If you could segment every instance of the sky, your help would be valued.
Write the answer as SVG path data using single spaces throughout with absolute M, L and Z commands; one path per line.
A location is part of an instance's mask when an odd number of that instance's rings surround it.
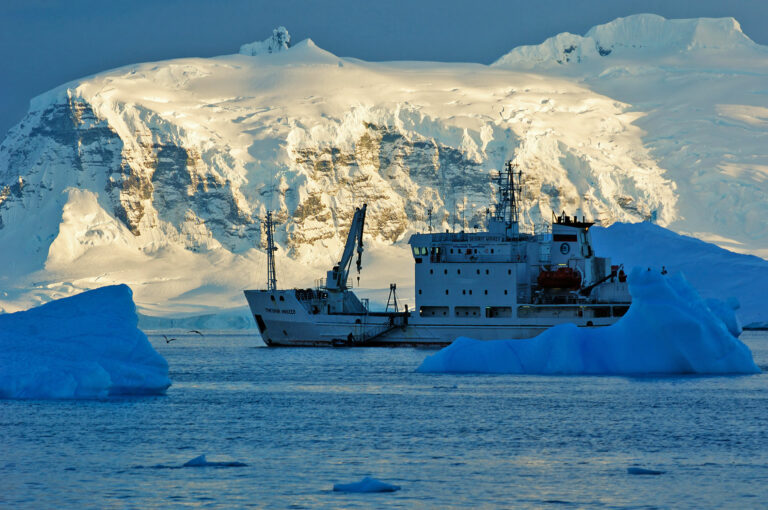
M 669 18 L 714 17 L 736 17 L 745 33 L 757 43 L 768 45 L 768 2 L 757 0 L 471 0 L 388 0 L 370 3 L 364 0 L 231 0 L 224 2 L 194 0 L 6 0 L 0 3 L 0 62 L 4 62 L 0 83 L 0 138 L 25 115 L 31 98 L 65 82 L 127 64 L 183 57 L 205 57 L 235 53 L 243 43 L 266 39 L 276 26 L 286 25 L 295 43 L 309 37 L 319 46 L 339 56 L 360 58 L 367 61 L 404 60 L 465 61 L 489 64 L 516 46 L 538 43 L 563 31 L 582 34 L 593 26 L 622 16 L 650 12 Z

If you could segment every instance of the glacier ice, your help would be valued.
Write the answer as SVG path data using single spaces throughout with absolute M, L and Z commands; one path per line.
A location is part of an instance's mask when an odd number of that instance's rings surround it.
M 400 490 L 400 486 L 389 484 L 370 477 L 364 477 L 361 481 L 344 484 L 334 484 L 333 490 L 339 492 L 371 493 L 372 492 L 393 492 Z
M 668 275 L 636 268 L 630 275 L 629 284 L 633 302 L 627 314 L 614 325 L 597 329 L 579 328 L 573 324 L 558 325 L 531 339 L 482 341 L 461 337 L 450 345 L 425 359 L 417 371 L 422 372 L 485 373 L 645 375 L 650 374 L 748 374 L 760 372 L 748 347 L 738 340 L 680 273 Z
M 137 316 L 130 288 L 124 284 L 104 287 L 54 301 L 30 310 L 0 316 L 0 398 L 31 399 L 83 399 L 103 398 L 113 395 L 161 394 L 171 385 L 166 360 L 154 350 L 144 333 L 137 328 Z

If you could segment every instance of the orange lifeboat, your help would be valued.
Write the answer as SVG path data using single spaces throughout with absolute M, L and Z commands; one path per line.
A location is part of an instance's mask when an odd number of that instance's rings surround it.
M 543 288 L 576 289 L 580 288 L 582 279 L 580 273 L 569 267 L 559 267 L 558 269 L 553 271 L 543 270 L 539 273 L 537 281 L 539 286 Z

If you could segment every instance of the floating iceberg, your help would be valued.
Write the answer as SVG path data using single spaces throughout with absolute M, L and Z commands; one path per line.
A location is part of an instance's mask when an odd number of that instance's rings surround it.
M 245 467 L 248 465 L 242 462 L 232 461 L 208 461 L 205 455 L 201 455 L 196 457 L 185 463 L 182 467 Z
M 137 328 L 137 316 L 130 288 L 124 285 L 105 287 L 51 302 L 31 310 L 0 316 L 0 398 L 37 399 L 104 398 L 110 395 L 162 394 L 170 384 L 167 362 L 150 344 L 145 334 Z
M 343 492 L 367 493 L 378 492 L 393 492 L 400 490 L 400 486 L 388 484 L 373 478 L 365 477 L 360 482 L 356 482 L 345 484 L 336 484 L 332 487 L 334 491 Z
M 483 341 L 460 337 L 450 345 L 425 359 L 418 372 L 556 374 L 616 374 L 633 375 L 656 374 L 748 374 L 760 372 L 748 347 L 737 339 L 730 330 L 736 332 L 740 329 L 732 316 L 735 304 L 715 306 L 715 313 L 690 285 L 681 274 L 667 275 L 637 269 L 632 272 L 629 281 L 633 302 L 627 314 L 615 324 L 601 328 L 579 328 L 572 324 L 563 324 L 552 328 L 532 339 Z

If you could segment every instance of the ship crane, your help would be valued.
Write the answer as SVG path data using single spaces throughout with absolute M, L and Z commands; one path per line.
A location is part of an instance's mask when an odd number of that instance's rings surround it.
M 363 251 L 363 233 L 367 204 L 363 204 L 362 208 L 356 208 L 352 221 L 343 253 L 340 262 L 327 272 L 326 289 L 333 291 L 342 291 L 347 289 L 347 281 L 352 262 L 352 258 L 356 247 L 357 255 L 356 267 L 359 274 L 361 267 L 361 259 Z

